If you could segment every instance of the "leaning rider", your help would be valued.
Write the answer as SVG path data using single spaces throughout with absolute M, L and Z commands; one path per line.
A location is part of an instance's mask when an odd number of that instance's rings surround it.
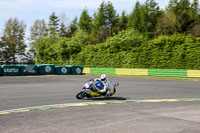
M 93 80 L 96 81 L 101 81 L 102 82 L 104 86 L 103 89 L 99 90 L 99 93 L 105 93 L 106 91 L 106 95 L 104 96 L 109 97 L 111 96 L 114 89 L 114 85 L 113 85 L 112 81 L 107 78 L 106 74 L 103 74 L 99 77 L 101 78 L 97 78 Z

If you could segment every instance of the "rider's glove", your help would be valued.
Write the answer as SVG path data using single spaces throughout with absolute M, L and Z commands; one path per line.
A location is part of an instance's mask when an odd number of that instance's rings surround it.
M 94 79 L 90 79 L 89 81 L 94 81 Z

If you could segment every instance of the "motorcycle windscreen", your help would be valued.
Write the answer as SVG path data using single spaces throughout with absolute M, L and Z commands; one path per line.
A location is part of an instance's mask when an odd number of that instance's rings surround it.
M 83 86 L 83 89 L 91 89 L 91 85 L 89 83 L 85 83 Z

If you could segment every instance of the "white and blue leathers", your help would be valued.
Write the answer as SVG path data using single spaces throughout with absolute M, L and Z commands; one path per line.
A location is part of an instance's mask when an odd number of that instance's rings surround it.
M 110 95 L 114 90 L 114 86 L 112 82 L 112 81 L 107 78 L 105 81 L 101 81 L 102 80 L 99 78 L 93 79 L 96 81 L 100 81 L 105 85 L 104 86 L 104 87 L 101 91 L 100 89 L 100 93 L 104 93 L 105 91 L 107 95 L 107 96 L 111 96 Z M 106 91 L 107 91 L 108 92 L 106 92 Z

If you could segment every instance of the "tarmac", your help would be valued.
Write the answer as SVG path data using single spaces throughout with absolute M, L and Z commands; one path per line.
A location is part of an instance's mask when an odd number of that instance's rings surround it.
M 136 78 L 116 77 L 109 77 L 113 82 L 115 81 L 120 83 L 120 85 L 117 89 L 116 95 L 109 99 L 97 98 L 81 100 L 77 100 L 75 96 L 80 90 L 85 81 L 97 77 L 93 75 L 67 75 L 63 76 L 57 75 L 52 75 L 48 76 L 27 76 L 5 77 L 0 77 L 0 133 L 20 133 L 24 132 L 29 133 L 36 133 L 40 132 L 45 133 L 86 133 L 84 132 L 93 133 L 200 133 L 200 82 L 191 81 L 152 79 Z

